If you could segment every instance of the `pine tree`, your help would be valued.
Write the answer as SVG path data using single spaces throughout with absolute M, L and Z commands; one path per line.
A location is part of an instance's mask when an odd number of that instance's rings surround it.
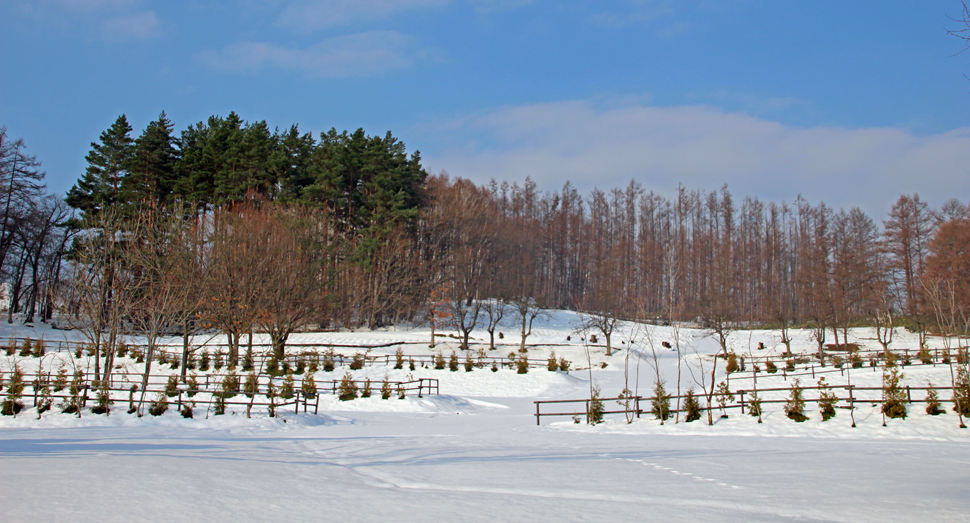
M 392 393 L 392 389 L 390 384 L 389 379 L 386 373 L 382 383 L 381 390 L 381 398 L 384 400 L 388 400 Z
M 887 416 L 891 418 L 905 418 L 907 414 L 905 405 L 907 398 L 905 391 L 901 388 L 900 383 L 904 376 L 896 364 L 896 359 L 893 353 L 889 352 L 886 359 L 882 381 L 883 381 L 882 390 L 883 397 L 881 411 Z
M 655 384 L 653 391 L 654 395 L 651 401 L 651 411 L 655 418 L 662 422 L 667 420 L 670 416 L 670 402 L 671 398 L 669 393 L 665 389 L 665 382 L 662 380 L 658 380 Z
M 315 380 L 311 373 L 308 373 L 303 376 L 301 387 L 301 391 L 304 397 L 305 398 L 310 399 L 315 398 L 318 392 Z
M 342 401 L 348 401 L 357 398 L 358 394 L 358 388 L 353 379 L 352 375 L 348 370 L 341 381 L 338 388 L 338 398 Z
M 594 384 L 591 389 L 591 398 L 589 402 L 589 408 L 587 414 L 588 424 L 595 425 L 599 423 L 603 420 L 604 405 L 600 395 L 601 391 L 600 387 Z
M 372 387 L 370 377 L 366 377 L 364 385 L 361 391 L 361 398 L 369 398 L 372 394 Z
M 965 366 L 960 365 L 957 370 L 957 376 L 955 381 L 952 400 L 954 405 L 952 411 L 961 413 L 965 417 L 970 417 L 970 376 Z
M 141 136 L 134 141 L 128 163 L 129 175 L 122 180 L 122 197 L 126 203 L 135 204 L 162 205 L 169 199 L 175 180 L 175 165 L 178 159 L 178 152 L 174 146 L 173 127 L 163 110 L 157 121 L 150 122 Z
M 453 351 L 450 356 L 448 365 L 450 371 L 454 372 L 458 370 L 459 366 L 459 361 L 455 352 Z
M 809 418 L 804 414 L 805 402 L 803 395 L 803 389 L 800 387 L 798 378 L 793 383 L 791 389 L 791 394 L 784 407 L 787 417 L 797 422 L 804 422 Z
M 937 392 L 933 387 L 932 383 L 928 383 L 929 389 L 926 399 L 926 407 L 925 412 L 929 415 L 935 416 L 946 413 L 942 406 Z
M 23 373 L 19 366 L 15 364 L 10 377 L 7 387 L 7 397 L 0 406 L 0 414 L 10 416 L 18 413 L 25 407 L 21 401 L 24 387 Z
M 69 206 L 80 211 L 82 218 L 92 218 L 97 216 L 105 209 L 122 202 L 122 182 L 128 174 L 133 150 L 133 141 L 130 136 L 132 129 L 125 116 L 121 115 L 110 128 L 102 133 L 98 143 L 91 142 L 91 150 L 85 158 L 88 164 L 85 173 L 68 192 L 65 201 Z M 80 225 L 77 220 L 74 225 Z
M 686 411 L 685 422 L 692 422 L 701 418 L 701 408 L 698 400 L 692 387 L 687 391 L 683 405 L 683 409 Z
M 294 376 L 292 372 L 288 372 L 285 377 L 282 386 L 280 390 L 280 396 L 284 399 L 290 399 L 294 396 L 295 386 L 294 380 Z
M 823 422 L 828 420 L 836 415 L 836 406 L 838 401 L 837 397 L 830 387 L 826 382 L 824 377 L 821 377 L 818 381 L 818 403 Z
M 555 372 L 559 370 L 559 367 L 555 352 L 554 350 L 550 352 L 550 355 L 547 361 L 547 370 L 551 372 Z
M 722 413 L 722 417 L 728 417 L 725 413 L 725 409 L 727 405 L 733 402 L 735 398 L 731 392 L 726 382 L 721 381 L 715 391 L 715 396 L 718 406 Z

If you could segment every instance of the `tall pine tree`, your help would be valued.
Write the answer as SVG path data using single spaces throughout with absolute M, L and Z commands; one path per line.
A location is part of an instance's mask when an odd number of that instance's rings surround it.
M 111 127 L 101 134 L 99 142 L 91 142 L 92 149 L 85 158 L 88 163 L 87 171 L 69 191 L 65 200 L 68 205 L 80 211 L 83 218 L 94 217 L 106 208 L 123 201 L 122 188 L 123 180 L 127 175 L 134 149 L 134 143 L 130 136 L 132 129 L 123 113 Z

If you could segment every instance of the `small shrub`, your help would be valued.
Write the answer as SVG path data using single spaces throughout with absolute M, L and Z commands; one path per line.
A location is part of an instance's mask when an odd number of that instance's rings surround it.
M 551 372 L 557 372 L 559 369 L 558 361 L 556 357 L 555 351 L 554 350 L 550 352 L 549 357 L 547 361 L 547 370 Z
M 178 382 L 178 376 L 173 374 L 169 376 L 165 389 L 165 394 L 169 397 L 174 397 L 179 395 Z
M 837 396 L 826 382 L 824 377 L 822 377 L 817 381 L 818 389 L 818 403 L 823 422 L 828 420 L 836 415 L 836 407 L 838 400 Z
M 69 388 L 69 397 L 67 398 L 62 406 L 62 412 L 70 414 L 71 413 L 79 413 L 82 400 L 82 393 L 85 385 L 84 372 L 81 370 L 76 370 L 71 381 Z
M 295 370 L 295 374 L 302 375 L 306 370 L 307 366 L 306 355 L 302 355 L 297 358 L 297 365 Z
M 804 422 L 809 418 L 804 414 L 805 402 L 803 394 L 803 390 L 800 386 L 798 378 L 792 384 L 790 397 L 786 403 L 784 409 L 787 417 L 797 422 Z
M 896 364 L 896 359 L 892 353 L 888 352 L 883 374 L 883 382 L 882 389 L 883 397 L 881 409 L 882 413 L 891 418 L 905 418 L 907 414 L 905 405 L 907 398 L 905 391 L 901 388 L 900 383 L 904 376 Z
M 191 402 L 184 402 L 182 408 L 180 412 L 183 418 L 192 419 L 193 417 L 193 410 Z
M 497 362 L 495 362 L 494 359 L 490 370 L 493 372 L 497 372 L 498 370 Z
M 851 364 L 852 368 L 861 368 L 863 365 L 863 358 L 858 353 L 853 353 L 850 357 Z
M 233 398 L 239 391 L 240 387 L 240 377 L 231 369 L 223 378 L 221 382 L 221 392 L 225 399 Z
M 351 363 L 349 367 L 353 370 L 358 370 L 363 368 L 365 363 L 366 358 L 364 354 L 359 352 L 354 355 Z
M 258 378 L 254 372 L 250 372 L 247 376 L 244 385 L 244 393 L 247 397 L 253 399 L 258 390 Z
M 529 362 L 526 354 L 522 354 L 520 358 L 515 361 L 516 368 L 518 374 L 524 374 L 528 373 Z
M 17 345 L 15 340 L 11 339 L 7 346 L 3 346 L 3 350 L 6 356 L 12 356 L 15 354 Z M 79 355 L 76 357 L 80 357 Z
M 600 423 L 603 419 L 604 405 L 600 395 L 601 391 L 600 386 L 594 385 L 591 391 L 591 397 L 587 414 L 588 423 L 594 425 Z
M 752 392 L 750 398 L 748 405 L 749 405 L 749 414 L 754 417 L 758 417 L 762 415 L 761 400 L 756 392 Z
M 109 392 L 107 381 L 103 381 L 97 389 L 95 406 L 90 409 L 93 414 L 101 414 L 110 415 L 110 405 L 113 403 L 110 396 L 110 390 Z
M 925 345 L 920 348 L 917 354 L 917 358 L 919 359 L 922 364 L 933 364 L 933 359 L 932 354 Z
M 23 373 L 18 364 L 15 364 L 9 381 L 7 387 L 7 397 L 2 403 L 0 407 L 0 414 L 10 416 L 18 414 L 24 407 L 22 401 L 23 390 L 25 386 Z
M 774 362 L 769 359 L 767 359 L 765 364 L 766 372 L 772 374 L 776 373 L 777 371 L 777 367 L 774 363 Z
M 939 399 L 938 393 L 933 387 L 932 382 L 927 385 L 931 387 L 927 393 L 926 404 L 926 414 L 934 416 L 946 413 L 945 412 Z
M 250 372 L 254 370 L 254 359 L 253 352 L 251 347 L 247 347 L 247 349 L 244 355 L 242 362 L 242 372 Z
M 467 353 L 463 364 L 465 372 L 472 372 L 474 368 L 475 364 L 472 358 L 471 353 Z
M 392 389 L 389 380 L 388 376 L 386 373 L 380 390 L 381 394 L 381 398 L 384 400 L 388 400 L 392 393 Z
M 656 382 L 653 390 L 654 396 L 651 400 L 651 412 L 657 420 L 666 421 L 670 416 L 670 395 L 665 389 L 665 382 L 662 380 Z
M 790 372 L 795 370 L 795 361 L 793 358 L 789 358 L 791 359 L 786 360 L 786 371 Z
M 365 378 L 365 382 L 360 394 L 361 398 L 369 398 L 372 394 L 372 386 L 371 381 L 369 377 Z
M 953 391 L 954 393 L 952 400 L 954 405 L 952 411 L 961 413 L 965 417 L 970 417 L 970 378 L 965 367 L 961 365 L 958 369 Z
M 332 372 L 335 368 L 335 356 L 334 351 L 331 347 L 324 355 L 323 366 L 323 370 L 326 372 Z
M 226 392 L 218 391 L 213 394 L 214 402 L 213 407 L 214 415 L 224 415 L 226 410 Z
M 726 407 L 736 399 L 731 392 L 726 382 L 720 382 L 715 391 L 715 398 L 723 417 L 726 417 L 725 410 Z
M 943 353 L 942 360 L 941 358 L 941 363 L 945 364 L 949 364 L 951 362 L 949 350 L 945 350 Z
M 728 374 L 736 372 L 739 370 L 738 357 L 733 351 L 728 354 L 727 359 L 727 364 L 726 371 Z
M 33 344 L 31 338 L 26 338 L 21 345 L 21 348 L 19 354 L 20 357 L 28 357 L 32 356 L 32 352 Z
M 310 399 L 317 397 L 318 391 L 314 376 L 308 373 L 303 376 L 301 387 L 301 391 L 304 397 Z
M 214 354 L 213 359 L 213 366 L 216 371 L 221 370 L 224 365 L 225 360 L 225 356 L 222 352 L 217 350 Z
M 839 369 L 843 368 L 844 364 L 844 361 L 842 357 L 838 356 L 833 356 L 832 361 L 834 367 Z
M 135 363 L 144 363 L 145 359 L 144 352 L 137 349 L 133 348 L 129 350 L 129 355 L 133 358 Z
M 394 369 L 398 370 L 403 369 L 404 363 L 404 352 L 402 347 L 397 347 L 395 354 L 395 364 Z
M 352 374 L 348 370 L 342 379 L 338 388 L 338 398 L 342 401 L 347 401 L 355 399 L 358 397 L 358 387 L 354 382 Z
M 199 370 L 204 372 L 209 370 L 211 365 L 211 358 L 209 354 L 208 350 L 203 350 L 200 357 L 199 364 Z
M 455 352 L 452 351 L 448 364 L 449 370 L 453 372 L 457 371 L 459 367 L 459 361 Z
M 195 396 L 200 390 L 200 387 L 197 378 L 196 374 L 193 373 L 187 378 L 186 383 L 186 392 L 188 397 L 191 398 Z
M 268 401 L 267 410 L 269 417 L 275 417 L 276 413 L 278 392 L 274 383 L 272 379 L 269 379 L 266 388 L 266 396 Z
M 309 361 L 307 365 L 306 373 L 313 375 L 317 373 L 319 369 L 318 368 L 318 354 L 314 353 L 310 355 Z
M 271 376 L 277 376 L 281 374 L 279 363 L 275 355 L 271 355 L 266 364 L 265 372 Z
M 398 385 L 398 398 L 399 400 L 403 400 L 407 397 L 405 395 L 405 390 L 403 386 L 402 385 Z
M 55 392 L 58 392 L 66 388 L 68 383 L 67 374 L 67 368 L 62 364 L 58 370 L 53 383 Z
M 288 372 L 285 377 L 282 385 L 280 389 L 279 395 L 284 399 L 290 399 L 294 397 L 295 393 L 295 387 L 294 376 L 292 372 Z
M 700 410 L 701 410 L 699 402 L 692 387 L 688 389 L 684 401 L 683 408 L 686 412 L 685 421 L 689 423 L 700 419 L 701 415 Z
M 116 352 L 118 358 L 124 358 L 129 352 L 129 347 L 124 343 L 119 343 L 117 347 Z
M 413 359 L 414 358 L 409 358 L 409 370 L 414 371 L 415 369 L 415 363 Z
M 442 353 L 440 352 L 434 357 L 434 368 L 437 370 L 443 370 L 445 367 L 445 359 Z
M 32 356 L 39 358 L 43 357 L 46 353 L 46 348 L 43 340 L 39 339 L 33 343 Z M 124 347 L 124 344 L 120 344 L 119 351 Z
M 39 397 L 37 405 L 38 417 L 45 412 L 51 409 L 53 404 L 53 400 L 50 382 L 46 379 L 38 383 L 36 381 L 34 386 L 38 388 L 39 392 Z
M 563 372 L 564 372 L 568 373 L 571 363 L 563 357 L 562 356 L 559 360 L 559 369 Z
M 165 413 L 168 409 L 168 400 L 165 393 L 159 392 L 151 403 L 149 409 L 149 413 L 153 416 L 160 416 Z

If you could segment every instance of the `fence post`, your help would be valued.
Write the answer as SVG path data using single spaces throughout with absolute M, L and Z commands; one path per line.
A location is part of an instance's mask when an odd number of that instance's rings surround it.
M 536 416 L 537 426 L 541 425 L 540 424 L 540 406 L 539 401 L 535 401 L 536 409 Z
M 742 416 L 745 412 L 745 404 L 744 397 L 745 391 L 743 390 L 739 390 L 740 405 Z
M 853 387 L 852 385 L 848 385 L 849 394 L 850 398 L 850 414 L 852 421 L 852 427 L 855 429 L 856 425 L 854 417 L 854 404 Z

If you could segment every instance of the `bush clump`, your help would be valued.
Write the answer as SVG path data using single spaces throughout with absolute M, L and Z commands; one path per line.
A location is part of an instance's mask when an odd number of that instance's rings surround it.
M 666 420 L 670 417 L 670 395 L 665 389 L 665 384 L 663 380 L 660 380 L 656 382 L 653 390 L 654 396 L 651 400 L 651 412 L 656 418 L 662 422 Z
M 437 370 L 444 370 L 446 362 L 443 355 L 440 351 L 434 358 L 434 368 Z
M 733 351 L 728 354 L 727 358 L 727 362 L 726 371 L 728 374 L 736 372 L 740 369 L 738 362 L 738 357 Z
M 169 397 L 175 397 L 179 395 L 178 382 L 178 376 L 173 374 L 174 375 L 170 375 L 167 381 L 165 389 L 165 394 Z
M 165 413 L 168 409 L 168 400 L 166 395 L 162 392 L 158 392 L 154 400 L 150 403 L 149 413 L 153 416 L 160 416 Z
M 823 422 L 828 420 L 836 415 L 836 407 L 838 400 L 838 398 L 826 381 L 824 377 L 822 377 L 817 381 L 818 389 L 818 403 Z
M 306 373 L 303 378 L 301 385 L 301 392 L 305 398 L 312 399 L 316 397 L 318 393 L 318 391 L 314 377 L 311 373 Z
M 599 386 L 593 385 L 591 392 L 591 397 L 587 414 L 588 424 L 595 425 L 603 421 L 604 405 L 601 396 L 601 390 Z
M 389 379 L 387 374 L 385 374 L 381 387 L 380 391 L 382 400 L 388 400 L 392 393 L 392 389 L 390 384 Z
M 701 408 L 692 386 L 687 392 L 684 400 L 683 407 L 685 411 L 685 421 L 689 423 L 700 419 L 701 415 L 700 411 Z
M 358 398 L 358 387 L 354 382 L 352 374 L 348 371 L 342 379 L 338 388 L 338 398 L 342 401 L 349 401 Z
M 801 388 L 797 378 L 793 383 L 791 389 L 791 393 L 785 405 L 784 409 L 787 417 L 797 422 L 805 422 L 808 418 L 804 413 L 805 403 L 802 386 Z
M 282 385 L 279 392 L 279 396 L 285 399 L 290 399 L 294 397 L 295 393 L 295 388 L 294 375 L 292 371 L 287 372 Z
M 926 399 L 926 414 L 934 416 L 946 413 L 943 408 L 937 392 L 933 387 L 933 383 L 928 383 L 929 389 Z
M 766 370 L 767 373 L 773 374 L 777 372 L 777 367 L 774 362 L 769 359 L 767 359 L 765 364 Z
M 551 372 L 557 372 L 559 369 L 558 361 L 556 357 L 555 351 L 554 350 L 550 352 L 549 357 L 547 361 L 547 370 Z
M 394 369 L 399 370 L 403 369 L 404 363 L 404 352 L 402 347 L 397 347 L 395 354 L 395 364 Z
M 451 372 L 456 372 L 459 368 L 459 361 L 456 354 L 453 350 L 448 362 L 448 367 Z
M 905 404 L 907 400 L 906 393 L 899 384 L 904 376 L 896 364 L 896 356 L 891 352 L 887 352 L 887 356 L 883 372 L 882 387 L 883 398 L 882 403 L 881 410 L 888 418 L 905 418 L 907 415 Z
M 952 399 L 953 403 L 953 411 L 960 413 L 965 417 L 970 417 L 970 377 L 965 366 L 959 366 L 953 390 L 954 394 Z
M 359 352 L 354 355 L 351 363 L 349 367 L 352 370 L 359 370 L 363 368 L 365 363 L 366 358 L 364 354 Z
M 515 362 L 518 374 L 524 374 L 528 373 L 528 368 L 529 364 L 528 359 L 526 354 L 522 354 Z
M 0 414 L 8 416 L 13 416 L 19 413 L 24 407 L 22 401 L 23 390 L 25 385 L 23 380 L 24 376 L 22 371 L 19 365 L 15 364 L 9 381 L 7 385 L 7 396 L 0 406 Z

